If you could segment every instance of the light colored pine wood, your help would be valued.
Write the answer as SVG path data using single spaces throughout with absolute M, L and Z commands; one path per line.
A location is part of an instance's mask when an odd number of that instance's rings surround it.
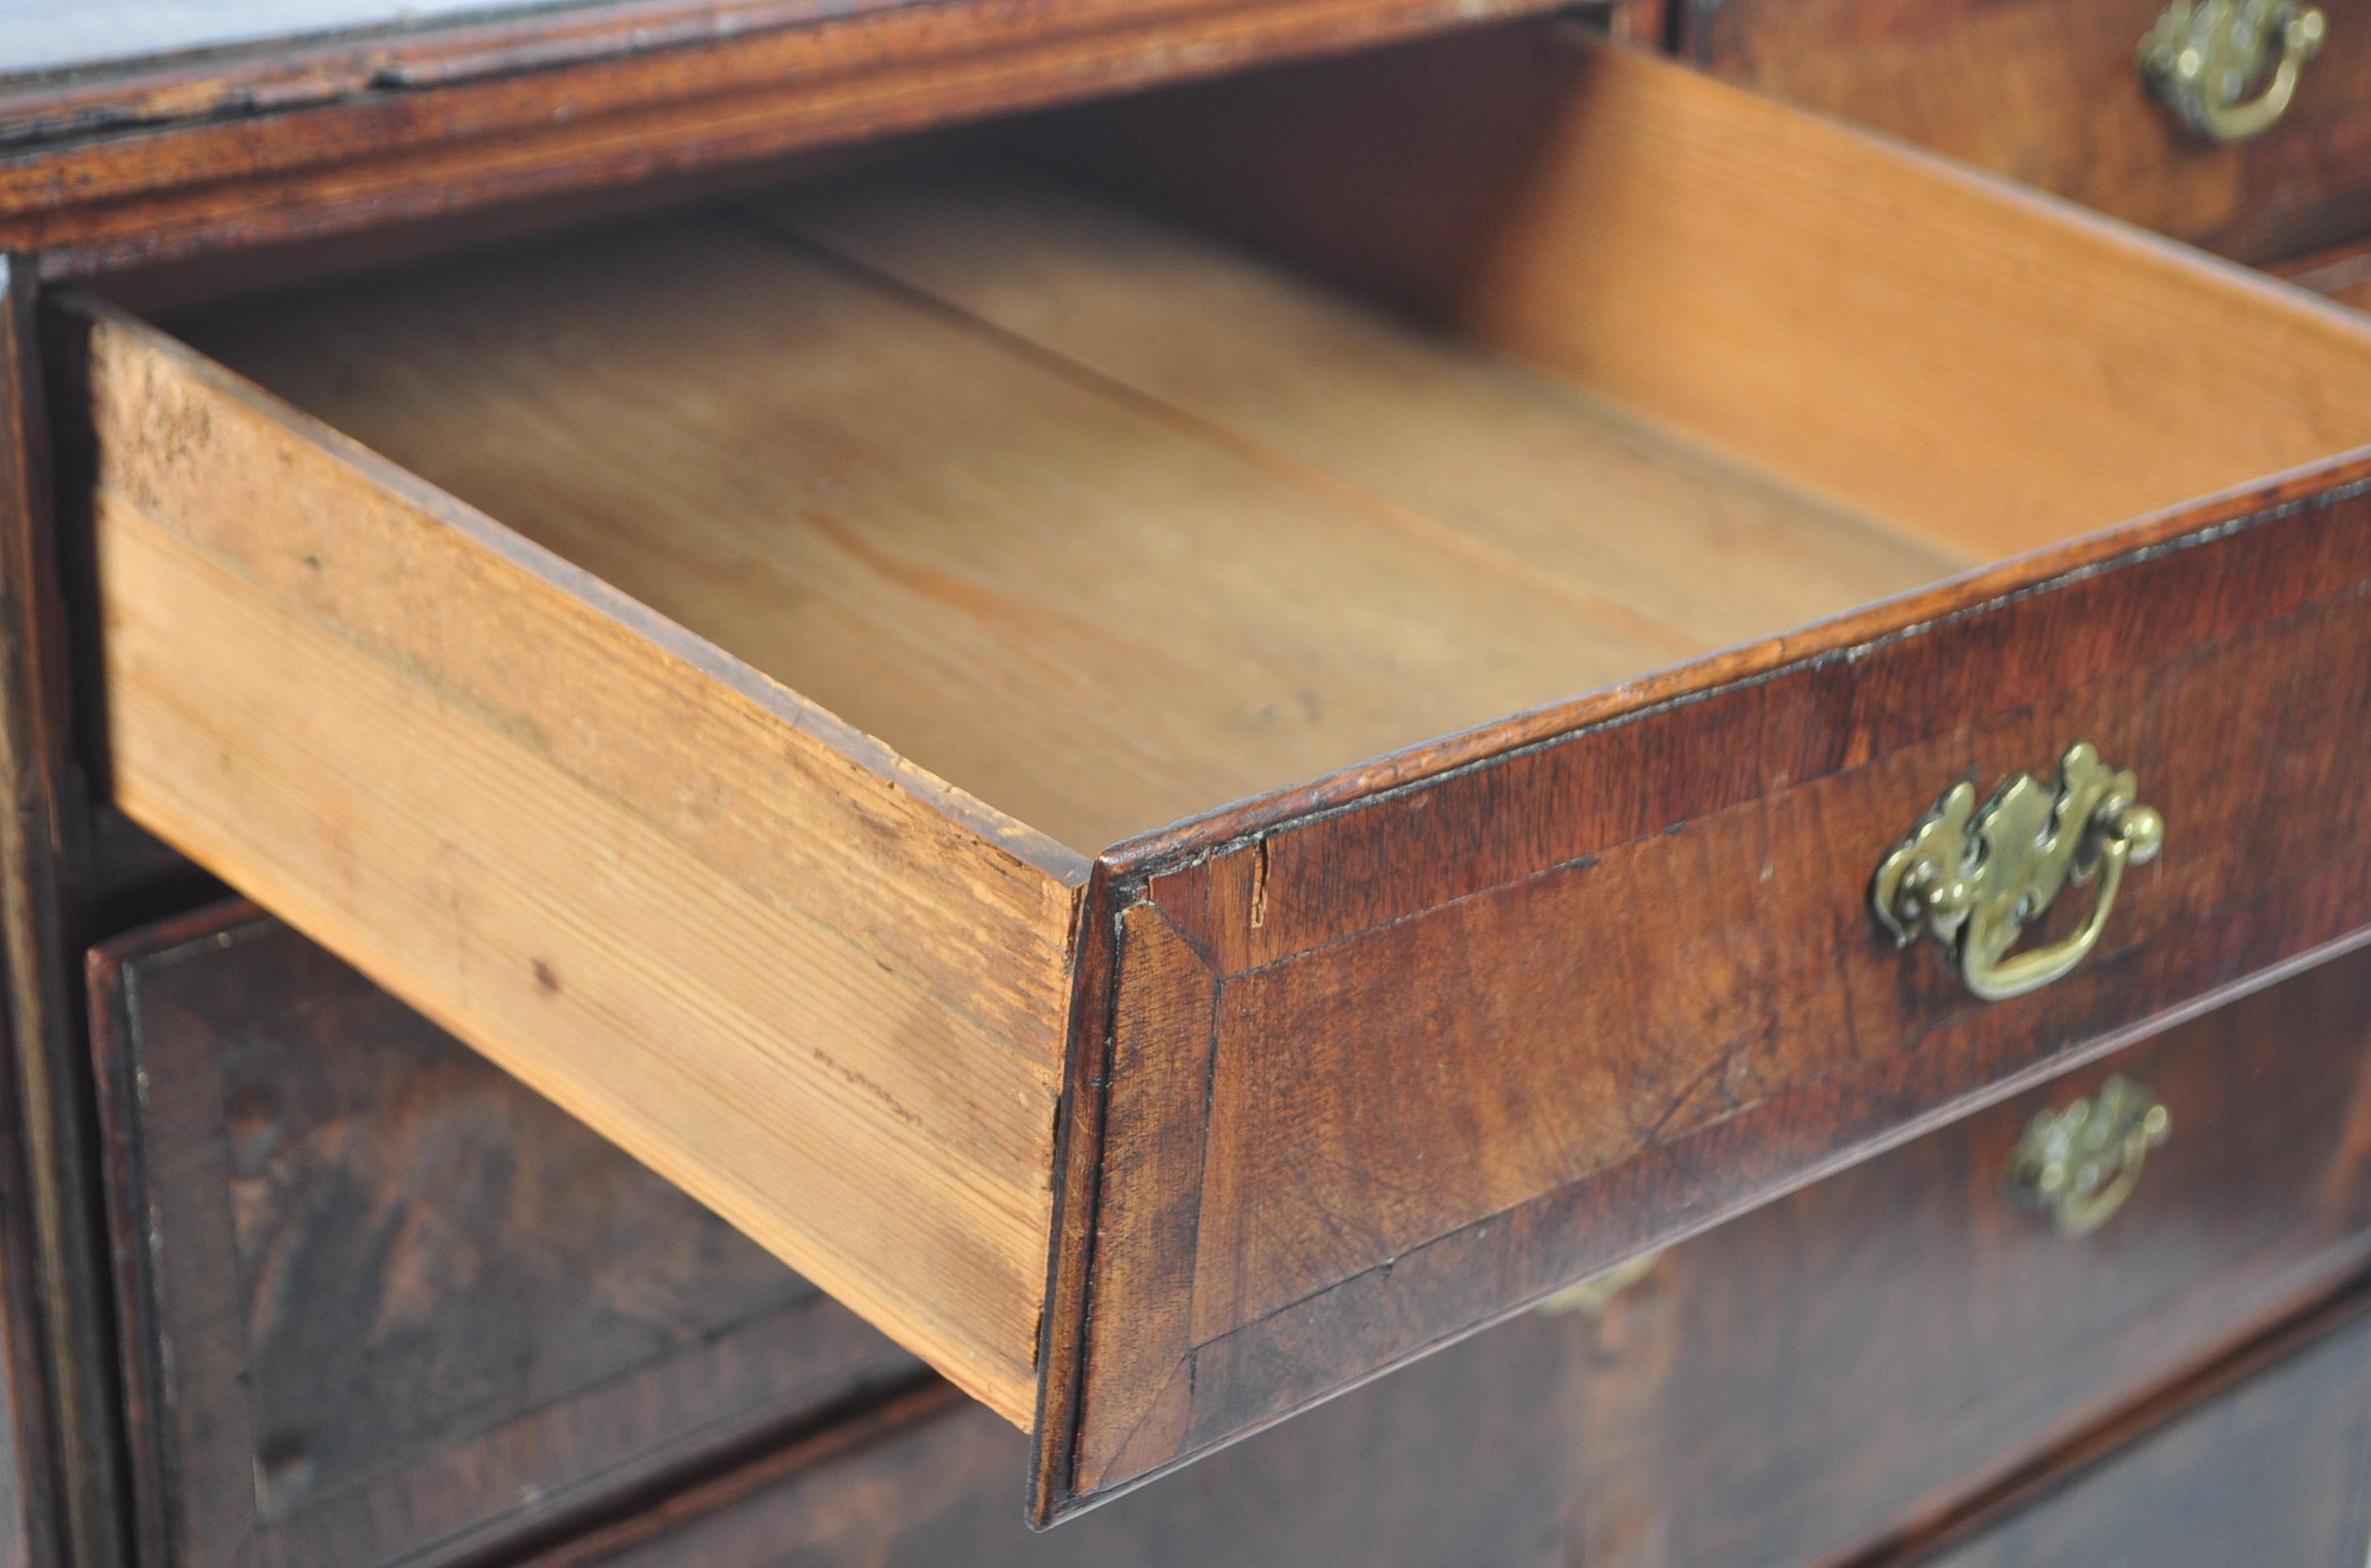
M 1989 558 L 2027 551 L 2371 443 L 2371 324 L 2296 291 L 2054 201 L 1718 84 L 1665 60 L 1562 34 L 1575 71 L 1564 117 L 1533 145 L 1523 187 L 1464 295 L 1464 321 L 1475 334 L 1813 486 Z
M 1201 364 L 1220 364 L 1228 340 L 1270 339 L 1290 400 L 1338 392 L 1353 420 L 1253 430 L 1259 409 L 1217 410 L 1096 357 L 1085 363 L 989 329 L 936 301 L 815 254 L 750 218 L 684 218 L 191 321 L 197 344 L 873 733 L 918 763 L 1081 851 L 1371 755 L 1677 663 L 1688 655 L 1930 581 L 1961 563 L 1899 542 L 1521 371 L 1288 286 L 1176 231 L 1148 231 L 1139 254 L 1095 248 L 1089 231 L 1052 238 L 1058 287 L 1113 302 L 1112 337 L 1187 314 L 1226 323 Z M 960 260 L 997 237 L 958 208 L 934 236 Z M 1201 299 L 1171 290 L 1181 271 L 1214 280 Z
M 1577 27 L 1498 29 L 1113 107 L 1109 121 L 1066 120 L 1048 142 L 1054 155 L 1111 164 L 1116 183 L 1193 208 L 1237 236 L 1365 290 L 1766 469 L 1980 559 L 2016 555 L 2371 443 L 2371 323 L 2285 286 L 2006 183 L 1730 87 L 1661 58 L 1595 40 Z
M 1472 554 L 1557 584 L 1606 615 L 1671 630 L 1699 649 L 1726 646 L 1857 607 L 1975 563 L 1752 472 L 1667 430 L 1452 339 L 1424 332 L 1251 257 L 1047 182 L 969 168 L 933 178 L 862 180 L 756 202 L 753 208 L 804 241 L 902 283 L 1158 403 L 1206 432 L 1372 493 Z
M 851 733 L 801 700 L 142 328 L 102 315 L 92 326 L 93 413 L 100 456 L 96 524 L 111 787 L 124 808 L 679 1184 L 1019 1424 L 1030 1420 L 1049 1225 L 1053 1128 L 1081 861 Z

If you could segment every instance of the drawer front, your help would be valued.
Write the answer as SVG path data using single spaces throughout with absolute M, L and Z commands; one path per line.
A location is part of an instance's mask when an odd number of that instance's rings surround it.
M 2371 310 L 2371 241 L 2359 237 L 2348 243 L 2292 259 L 2271 269 L 2289 281 L 2357 310 Z
M 2371 1325 L 2358 1310 L 2353 1322 L 2159 1427 L 2122 1450 L 2062 1479 L 2040 1504 L 1972 1541 L 1915 1559 L 1935 1568 L 2043 1568 L 2047 1565 L 2127 1562 L 2158 1568 L 2225 1568 L 2237 1563 L 2280 1563 L 2284 1568 L 2360 1568 L 2371 1542 Z
M 1893 1535 L 2094 1425 L 2342 1280 L 2359 1263 L 2371 1186 L 2371 956 L 2335 962 L 1980 1113 L 1675 1248 L 1612 1298 L 1518 1318 L 1044 1537 L 1028 1537 L 1010 1509 L 1020 1442 L 979 1412 L 911 1407 L 845 1430 L 553 1552 L 538 1568 L 863 1562 L 882 1568 L 1128 1563 L 1149 1568 L 1358 1563 L 1418 1568 L 1574 1562 L 1621 1568 L 1749 1562 L 1769 1568 L 1835 1562 Z M 2093 1090 L 2110 1067 L 2145 1083 L 2176 1118 L 2122 1210 L 2091 1237 L 2070 1240 L 2000 1197 L 2001 1162 L 2034 1113 Z
M 116 1239 L 144 1561 L 201 1568 L 231 1563 L 330 1568 L 450 1562 L 700 1461 L 877 1383 L 916 1375 L 912 1363 L 807 1284 L 656 1178 L 278 922 L 237 906 L 145 931 L 94 953 L 91 969 L 110 1213 Z
M 1756 673 L 1706 697 L 1589 724 L 1559 715 L 1548 738 L 1358 798 L 1203 826 L 1217 849 L 1159 850 L 1106 886 L 1113 966 L 1103 1147 L 1074 1137 L 1074 1157 L 1095 1159 L 1093 1276 L 1078 1280 L 1080 1435 L 1064 1473 L 1081 1495 L 1142 1477 L 1673 1235 L 1708 1224 L 1981 1097 L 2353 934 L 2371 917 L 2371 502 L 2346 491 L 2167 550 L 2148 549 L 1915 628 Z M 2078 737 L 2134 766 L 2180 841 L 2134 877 L 2090 959 L 2060 982 L 2007 1001 L 1981 1001 L 1927 944 L 1898 951 L 1868 912 L 1870 872 L 1947 783 L 2046 763 Z M 1133 1331 L 1096 1337 L 1095 1312 Z
M 1751 1562 L 1772 1568 L 1840 1561 L 2010 1472 L 2342 1281 L 2364 1262 L 2371 1211 L 2371 953 L 2342 957 L 2009 1100 L 1671 1250 L 1605 1309 L 1592 1331 L 1603 1348 L 1579 1402 L 1587 1470 L 1574 1551 L 1592 1568 L 1653 1568 Z M 2140 1086 L 2170 1113 L 2170 1136 L 2144 1153 L 2127 1199 L 2092 1233 L 2074 1237 L 2005 1194 L 2006 1165 L 2036 1117 L 2090 1103 L 2111 1075 Z
M 1054 1513 L 1123 1488 L 1640 1251 L 1715 1222 L 2299 961 L 2357 940 L 2371 910 L 2371 500 L 2351 458 L 2172 510 L 1807 630 L 1400 754 L 1133 842 L 1106 858 L 1086 928 L 1109 990 L 1073 1039 L 1079 1101 L 1064 1172 L 1061 1254 L 1047 1356 L 1049 1412 L 1075 1412 L 1074 1429 L 1045 1451 L 1039 1498 Z M 1085 145 L 1178 148 L 1175 202 L 1328 277 L 1367 279 L 1543 363 L 1579 366 L 1694 427 L 1771 436 L 1770 402 L 1666 369 L 1677 344 L 1733 307 L 1778 275 L 1821 303 L 1788 313 L 1789 401 L 1829 383 L 1913 399 L 1984 337 L 1898 365 L 1879 335 L 1833 362 L 1819 356 L 1874 319 L 1838 283 L 1848 273 L 1869 299 L 1906 274 L 1972 299 L 2002 278 L 2083 306 L 2063 321 L 2109 404 L 2182 380 L 2180 366 L 2141 372 L 2162 332 L 2137 327 L 2114 232 L 2022 202 L 1960 215 L 1983 182 L 1922 165 L 1894 194 L 1920 213 L 1915 253 L 1861 275 L 1836 225 L 1744 253 L 1736 237 L 1787 224 L 1849 133 L 1603 52 L 1556 76 L 1518 45 L 1349 62 L 1287 86 L 1249 79 L 1191 99 L 1123 105 Z M 2171 824 L 2166 852 L 2132 872 L 2089 957 L 2053 985 L 1987 1002 L 1925 940 L 1898 951 L 1870 912 L 1872 875 L 1948 787 L 2040 778 L 2077 741 L 2137 773 L 2139 795 Z M 1672 218 L 1636 242 L 1659 257 L 1651 279 L 1575 268 L 1556 238 L 1643 208 Z M 1365 233 L 1356 210 L 1470 212 L 1495 200 L 1521 215 L 1468 254 L 1432 229 Z M 1423 109 L 1449 70 L 1497 83 L 1466 142 L 1443 142 Z M 2252 294 L 2331 344 L 2361 330 L 2352 317 L 2257 286 Z M 1867 452 L 1901 431 L 1873 402 L 1822 436 Z M 2050 372 L 2030 361 L 1968 399 L 2027 409 Z M 1587 122 L 1541 144 L 1504 122 L 1544 101 Z M 1889 482 L 1952 486 L 1905 447 L 1884 459 Z M 2030 945 L 2072 934 L 2089 892 L 2072 888 Z M 2050 439 L 2034 430 L 1996 455 L 2012 468 Z M 1869 196 L 1873 232 L 1911 232 Z M 1880 177 L 1858 164 L 1842 183 L 1866 195 Z M 1993 497 L 1995 528 L 2033 507 Z
M 1370 1386 L 1159 1486 L 1047 1534 L 1032 1534 L 1013 1505 L 1026 1440 L 983 1412 L 926 1396 L 669 1501 L 643 1516 L 558 1548 L 522 1568 L 1531 1568 L 1570 1560 L 1561 1542 L 1574 1462 L 1575 1378 L 1585 1375 L 1590 1347 L 1567 1320 L 1535 1319 L 1456 1347 L 1401 1378 Z
M 2327 41 L 2303 67 L 2289 108 L 2267 132 L 2224 146 L 2187 131 L 2143 84 L 2136 48 L 2165 8 L 2165 0 L 1726 0 L 1726 4 L 1682 8 L 1683 51 L 1718 74 L 1801 104 L 1859 121 L 2243 260 L 2261 261 L 2334 243 L 2360 231 L 2371 208 L 2371 20 L 2351 5 L 2327 5 Z

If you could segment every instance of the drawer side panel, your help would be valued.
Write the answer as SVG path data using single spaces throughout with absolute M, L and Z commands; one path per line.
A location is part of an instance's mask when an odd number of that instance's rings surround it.
M 1062 858 L 927 778 L 884 774 L 809 733 L 832 722 L 784 694 L 611 612 L 590 582 L 371 460 L 143 328 L 98 319 L 87 356 L 98 466 L 93 505 L 110 785 L 127 812 L 675 1182 L 1014 1422 L 1027 1416 L 1050 1210 L 1048 1175 L 1073 890 Z

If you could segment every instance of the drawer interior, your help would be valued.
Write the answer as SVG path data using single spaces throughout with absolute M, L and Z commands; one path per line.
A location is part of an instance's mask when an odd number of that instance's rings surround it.
M 833 182 L 203 313 L 170 325 L 196 347 L 641 601 L 981 800 L 1081 852 L 1357 761 L 1901 594 L 1975 566 L 2371 441 L 2371 344 L 2357 326 L 2297 297 L 1922 161 L 1874 158 L 1861 138 L 1535 26 L 1096 109 L 950 155 L 896 159 Z

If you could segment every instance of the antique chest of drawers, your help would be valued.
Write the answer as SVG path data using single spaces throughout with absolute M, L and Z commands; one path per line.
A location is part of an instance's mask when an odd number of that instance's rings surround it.
M 2355 1292 L 2371 1226 L 2371 317 L 1556 18 L 1293 0 L 1229 8 L 597 6 L 132 63 L 0 92 L 0 242 L 10 244 L 6 740 L 15 1207 L 0 1217 L 23 1557 L 184 1563 L 972 1562 L 1787 1563 L 2058 1561 L 2170 1495 L 2150 1561 L 2218 1562 L 2233 1539 L 2278 1539 L 2297 1562 L 2361 1559 L 2368 1374 Z M 1745 6 L 1677 19 L 1683 51 L 1788 90 Z M 2162 225 L 2248 258 L 2296 182 L 2269 176 L 2242 215 Z
M 977 1404 L 918 1384 L 919 1368 L 800 1281 L 282 925 L 235 905 L 121 938 L 92 963 L 110 1210 L 118 1217 L 127 1401 L 144 1561 L 335 1565 L 505 1560 L 696 1562 L 1822 1563 L 1850 1557 L 2053 1454 L 2209 1364 L 2215 1394 L 2272 1356 L 2225 1352 L 2354 1276 L 2371 1242 L 2371 954 L 2346 955 L 1975 1114 L 1688 1242 L 1430 1358 L 1049 1536 L 1031 1536 L 1015 1507 L 1023 1436 Z M 2365 1359 L 2354 1336 L 2315 1355 L 2341 1371 L 2307 1379 L 2330 1410 L 2271 1400 L 2263 1452 L 2206 1447 L 2200 1464 L 2245 1459 L 2229 1496 L 2271 1473 L 2284 1486 L 2236 1516 L 2276 1561 L 2320 1562 L 2305 1544 L 2332 1534 L 2358 1544 Z M 2111 1226 L 2076 1239 L 1999 1197 L 2001 1167 L 2032 1121 L 2105 1102 L 2112 1084 L 2139 1085 L 2178 1131 L 2147 1157 Z M 614 1502 L 689 1480 L 663 1505 L 618 1516 Z M 2157 1492 L 2109 1519 L 2166 1513 Z M 2318 1343 L 2319 1320 L 2282 1337 Z

